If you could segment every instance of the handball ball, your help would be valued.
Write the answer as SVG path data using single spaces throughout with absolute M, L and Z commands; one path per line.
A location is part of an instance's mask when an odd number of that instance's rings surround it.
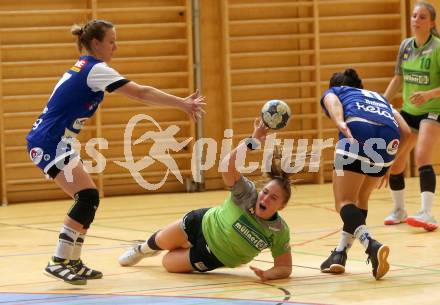
M 264 123 L 268 128 L 275 129 L 280 129 L 286 126 L 290 119 L 291 115 L 291 111 L 288 105 L 284 101 L 278 100 L 269 100 L 263 105 L 261 112 L 261 116 Z

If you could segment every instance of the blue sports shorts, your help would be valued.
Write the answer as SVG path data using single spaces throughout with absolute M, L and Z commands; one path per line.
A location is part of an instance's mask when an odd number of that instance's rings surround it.
M 339 140 L 336 146 L 334 168 L 337 170 L 347 170 L 375 177 L 379 177 L 383 176 L 394 161 L 400 142 L 400 135 L 399 131 L 391 127 L 379 123 L 371 122 L 361 119 L 353 118 L 347 120 L 347 125 L 351 132 L 354 139 L 353 143 L 341 133 L 339 133 Z
M 33 163 L 43 170 L 44 174 L 45 174 L 54 179 L 61 170 L 68 164 L 71 159 L 73 159 L 79 155 L 72 147 L 68 142 L 60 141 L 60 143 L 56 145 L 52 144 L 38 144 L 32 143 L 28 141 L 27 148 L 29 156 Z

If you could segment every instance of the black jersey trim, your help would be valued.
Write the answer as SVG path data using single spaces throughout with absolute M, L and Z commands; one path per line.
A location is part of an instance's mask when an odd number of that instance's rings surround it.
M 106 87 L 106 91 L 110 93 L 126 84 L 131 81 L 127 79 L 121 79 L 117 81 L 112 83 Z

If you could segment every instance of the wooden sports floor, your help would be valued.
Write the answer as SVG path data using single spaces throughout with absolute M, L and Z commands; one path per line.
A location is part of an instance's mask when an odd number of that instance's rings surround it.
M 340 218 L 333 208 L 331 185 L 321 185 L 299 185 L 295 187 L 293 198 L 282 214 L 290 226 L 293 256 L 293 276 L 289 279 L 261 283 L 247 266 L 234 269 L 221 269 L 205 274 L 169 274 L 161 266 L 161 257 L 146 259 L 137 266 L 125 268 L 118 266 L 117 258 L 133 240 L 144 239 L 162 226 L 179 218 L 190 209 L 213 206 L 222 202 L 226 195 L 226 191 L 194 193 L 166 194 L 104 198 L 101 203 L 99 212 L 86 240 L 82 259 L 89 265 L 104 272 L 104 278 L 100 280 L 90 280 L 87 286 L 72 286 L 45 276 L 42 271 L 53 252 L 61 222 L 71 202 L 61 201 L 10 205 L 0 208 L 0 304 L 127 304 L 198 304 L 257 304 L 261 305 L 308 304 L 440 304 L 440 232 L 427 232 L 404 224 L 393 226 L 383 226 L 383 219 L 391 208 L 389 190 L 378 190 L 372 195 L 367 223 L 374 237 L 391 247 L 390 258 L 391 270 L 381 281 L 375 281 L 371 274 L 371 265 L 366 265 L 366 256 L 361 246 L 357 241 L 350 251 L 345 274 L 341 275 L 320 274 L 319 266 L 339 241 Z M 418 179 L 407 179 L 407 207 L 410 214 L 419 209 Z M 265 268 L 271 267 L 271 254 L 266 251 L 256 258 L 251 264 Z M 435 218 L 440 219 L 439 195 L 434 210 Z

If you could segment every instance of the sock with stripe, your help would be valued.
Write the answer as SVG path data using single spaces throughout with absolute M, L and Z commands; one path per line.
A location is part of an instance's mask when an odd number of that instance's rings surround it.
M 69 258 L 72 260 L 79 260 L 81 256 L 82 247 L 85 239 L 86 234 L 80 233 L 76 241 L 75 241 L 71 257 Z
M 74 230 L 75 229 L 70 228 L 65 225 L 63 225 L 60 231 L 59 237 L 58 238 L 58 242 L 55 251 L 54 257 L 54 261 L 58 261 L 63 260 L 70 259 L 72 255 L 75 243 L 80 234 L 79 232 Z

